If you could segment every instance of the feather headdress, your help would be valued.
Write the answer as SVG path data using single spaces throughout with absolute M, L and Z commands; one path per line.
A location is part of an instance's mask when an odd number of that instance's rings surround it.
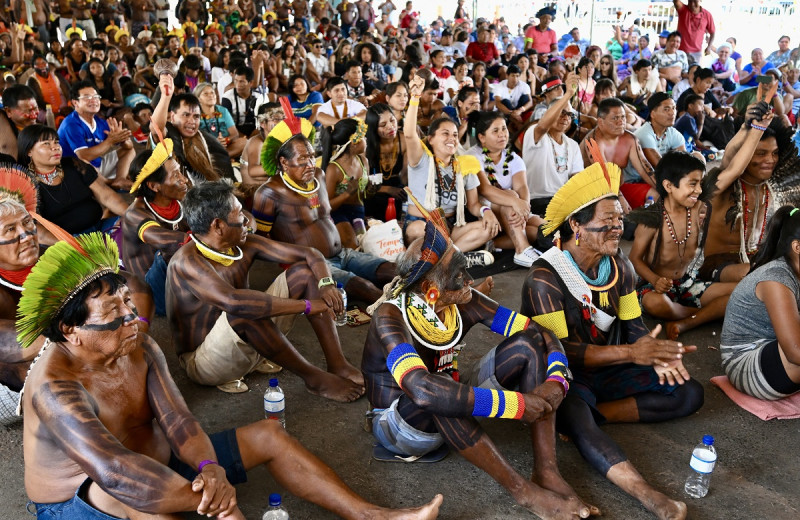
M 60 241 L 47 249 L 34 266 L 23 285 L 23 290 L 17 309 L 17 340 L 23 348 L 30 346 L 58 315 L 67 303 L 91 282 L 106 274 L 119 272 L 119 254 L 116 242 L 108 235 L 98 232 L 74 237 L 56 225 L 32 211 L 32 216 L 52 233 Z
M 580 210 L 606 197 L 618 195 L 621 179 L 621 172 L 620 167 L 612 163 L 606 163 L 601 151 L 594 140 L 588 140 L 588 147 L 595 162 L 587 168 L 571 177 L 556 193 L 547 207 L 545 215 L 546 224 L 542 227 L 542 231 L 545 235 L 549 235 L 556 231 L 568 218 Z
M 11 198 L 23 204 L 28 212 L 32 212 L 36 211 L 38 203 L 38 191 L 37 184 L 31 177 L 27 170 L 23 167 L 19 165 L 11 163 L 0 163 L 0 199 L 7 198 Z
M 130 189 L 129 193 L 134 194 L 146 179 L 165 163 L 168 159 L 172 157 L 173 151 L 173 141 L 169 138 L 165 139 L 157 125 L 153 125 L 160 141 L 152 151 L 150 157 L 138 174 Z
M 315 131 L 313 124 L 306 119 L 297 117 L 293 112 L 289 99 L 286 97 L 281 97 L 280 102 L 283 109 L 285 118 L 272 129 L 262 145 L 261 156 L 261 164 L 264 171 L 268 176 L 274 176 L 278 170 L 278 166 L 277 154 L 281 147 L 290 139 L 296 135 L 301 134 L 306 137 L 309 141 L 314 141 Z

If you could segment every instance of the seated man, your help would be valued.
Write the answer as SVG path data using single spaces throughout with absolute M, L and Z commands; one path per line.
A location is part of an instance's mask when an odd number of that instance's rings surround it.
M 248 389 L 241 379 L 247 374 L 258 369 L 265 358 L 273 360 L 301 377 L 311 393 L 342 402 L 354 401 L 364 394 L 363 379 L 359 371 L 344 358 L 333 318 L 344 311 L 342 299 L 333 282 L 324 259 L 316 249 L 279 242 L 249 234 L 248 219 L 234 195 L 232 186 L 221 182 L 199 184 L 187 193 L 184 204 L 192 241 L 178 251 L 170 262 L 167 271 L 166 307 L 181 365 L 195 383 L 217 387 L 223 391 L 237 393 Z M 328 372 L 313 366 L 297 352 L 284 335 L 292 325 L 294 316 L 301 313 L 306 315 L 320 342 L 327 362 Z M 248 273 L 256 259 L 293 265 L 278 277 L 266 292 L 249 290 Z M 290 317 L 280 321 L 279 316 Z
M 638 141 L 634 135 L 625 129 L 626 121 L 625 104 L 617 98 L 608 98 L 599 103 L 597 117 L 597 127 L 588 133 L 580 145 L 585 166 L 594 163 L 594 156 L 589 152 L 588 141 L 594 140 L 607 161 L 615 164 L 624 170 L 630 170 L 635 173 L 626 174 L 625 182 L 620 189 L 623 196 L 620 200 L 624 213 L 643 205 L 648 197 L 656 198 L 655 181 L 651 166 L 642 152 Z M 627 168 L 630 163 L 631 169 Z
M 22 129 L 36 123 L 39 115 L 39 110 L 34 91 L 26 86 L 17 84 L 6 87 L 2 92 L 3 110 L 0 114 L 0 152 L 16 159 L 18 151 L 17 136 Z
M 252 68 L 245 66 L 240 66 L 234 71 L 233 80 L 233 88 L 227 91 L 222 97 L 220 104 L 229 110 L 234 119 L 235 125 L 240 135 L 246 138 L 256 129 L 255 117 L 255 105 L 258 100 L 258 97 L 251 88 L 251 83 L 254 77 L 254 72 Z
M 108 179 L 113 188 L 130 188 L 130 182 L 127 178 L 128 169 L 135 155 L 130 130 L 126 129 L 122 123 L 112 119 L 104 120 L 97 116 L 101 108 L 101 98 L 93 84 L 87 81 L 80 81 L 72 85 L 70 93 L 71 103 L 75 110 L 63 120 L 58 129 L 59 139 L 62 145 L 64 158 L 75 157 L 93 166 L 103 178 Z
M 775 133 L 780 124 L 771 124 L 773 117 L 768 105 L 763 101 L 749 107 L 744 126 L 729 143 L 720 168 L 711 171 L 704 181 L 703 198 L 711 204 L 712 209 L 704 246 L 704 262 L 699 271 L 699 279 L 717 282 L 739 282 L 750 270 L 750 259 L 758 250 L 766 233 L 767 223 L 776 208 L 776 200 L 780 195 L 771 181 L 783 149 L 791 145 L 787 132 Z
M 686 151 L 685 140 L 679 131 L 674 128 L 676 111 L 674 102 L 668 94 L 659 92 L 652 95 L 648 100 L 649 120 L 634 133 L 639 142 L 646 159 L 653 167 L 657 167 L 662 157 L 669 151 Z M 703 156 L 698 153 L 698 159 L 704 160 Z
M 686 519 L 686 504 L 670 499 L 647 483 L 619 447 L 600 427 L 598 422 L 657 422 L 686 416 L 695 412 L 703 404 L 703 386 L 690 378 L 681 361 L 683 354 L 696 350 L 672 341 L 656 339 L 660 326 L 649 333 L 643 322 L 635 288 L 635 272 L 620 247 L 623 213 L 618 199 L 621 171 L 614 163 L 605 163 L 596 146 L 592 145 L 595 163 L 571 178 L 558 192 L 548 207 L 543 232 L 554 235 L 556 246 L 546 252 L 534 264 L 524 281 L 521 312 L 553 331 L 563 343 L 574 378 L 567 395 L 558 410 L 557 429 L 570 437 L 583 457 L 598 471 L 660 518 Z
M 340 77 L 331 77 L 326 84 L 326 90 L 330 99 L 318 107 L 316 113 L 316 118 L 318 122 L 324 126 L 333 126 L 341 120 L 349 117 L 353 117 L 363 119 L 366 114 L 366 107 L 361 102 L 348 98 L 346 84 L 345 80 Z
M 529 110 L 533 105 L 530 87 L 527 83 L 519 81 L 520 75 L 520 69 L 515 65 L 510 65 L 506 71 L 506 79 L 495 85 L 493 90 L 496 109 L 509 117 L 512 128 L 518 128 L 524 123 L 523 114 Z
M 560 475 L 555 456 L 555 411 L 569 388 L 566 356 L 554 334 L 529 319 L 499 305 L 471 287 L 473 280 L 466 271 L 467 263 L 463 253 L 453 244 L 446 226 L 438 213 L 432 216 L 412 197 L 419 210 L 426 217 L 424 238 L 416 239 L 399 260 L 399 277 L 386 291 L 384 297 L 368 310 L 373 316 L 365 343 L 362 366 L 373 411 L 372 432 L 381 447 L 401 457 L 421 457 L 446 444 L 476 466 L 485 471 L 510 492 L 517 503 L 543 518 L 585 518 L 600 511 L 586 505 Z M 535 464 L 531 480 L 520 475 L 498 451 L 496 446 L 473 417 L 491 417 L 520 420 L 530 424 Z M 465 375 L 459 376 L 457 358 L 461 342 L 472 326 L 482 324 L 507 337 L 487 354 Z
M 698 280 L 696 269 L 690 269 L 699 247 L 705 219 L 708 213 L 708 205 L 700 197 L 705 165 L 704 161 L 683 152 L 667 152 L 656 167 L 657 188 L 660 197 L 657 203 L 635 210 L 629 215 L 629 219 L 638 224 L 629 258 L 641 280 L 637 290 L 643 311 L 660 320 L 670 320 L 665 326 L 668 339 L 676 340 L 679 334 L 713 320 L 723 319 L 728 298 L 735 287 L 735 283 L 716 283 Z
M 371 102 L 380 92 L 371 81 L 365 82 L 363 79 L 363 72 L 361 63 L 355 60 L 351 60 L 346 63 L 345 83 L 348 98 L 357 101 L 366 106 L 370 104 Z
M 181 203 L 188 190 L 188 182 L 172 155 L 173 143 L 168 137 L 152 151 L 146 150 L 138 154 L 132 163 L 129 177 L 133 184 L 130 191 L 136 198 L 126 211 L 122 219 L 123 249 L 123 261 L 127 270 L 145 280 L 152 289 L 157 315 L 162 316 L 166 315 L 165 300 L 165 291 L 167 264 L 169 260 L 188 239 L 188 228 Z
M 253 210 L 258 234 L 282 242 L 316 248 L 326 259 L 334 281 L 343 285 L 348 294 L 356 299 L 371 303 L 382 295 L 380 288 L 395 277 L 395 264 L 372 255 L 342 247 L 340 236 L 330 216 L 331 212 L 324 172 L 315 166 L 315 156 L 309 137 L 313 139 L 312 126 L 308 121 L 295 118 L 285 103 L 284 114 L 288 119 L 280 123 L 269 133 L 262 149 L 261 160 L 264 173 L 271 178 L 254 193 Z M 303 127 L 303 131 L 293 135 L 286 122 Z
M 117 273 L 119 260 L 115 242 L 97 233 L 51 246 L 26 281 L 20 304 L 20 343 L 26 348 L 43 333 L 46 338 L 41 355 L 31 368 L 23 393 L 26 492 L 40 518 L 183 518 L 175 513 L 194 511 L 202 515 L 242 520 L 231 483 L 246 482 L 246 471 L 261 464 L 279 476 L 288 490 L 346 518 L 436 518 L 441 495 L 417 510 L 391 511 L 369 504 L 340 481 L 333 471 L 286 433 L 278 421 L 265 420 L 208 437 L 187 406 L 170 375 L 164 355 L 152 338 L 138 332 L 139 319 L 124 279 Z
M 200 102 L 193 94 L 182 94 L 174 96 L 173 76 L 163 73 L 159 79 L 160 98 L 152 114 L 150 123 L 151 137 L 154 145 L 159 132 L 172 140 L 176 159 L 191 182 L 195 185 L 207 181 L 215 181 L 223 178 L 234 180 L 234 175 L 230 157 L 222 144 L 218 141 L 217 137 L 200 130 Z

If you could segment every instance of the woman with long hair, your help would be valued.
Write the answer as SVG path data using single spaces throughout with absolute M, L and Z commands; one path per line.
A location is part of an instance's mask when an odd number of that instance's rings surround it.
M 453 105 L 444 108 L 443 113 L 451 119 L 458 126 L 458 145 L 460 153 L 465 153 L 467 149 L 477 144 L 477 138 L 474 132 L 475 117 L 480 110 L 480 98 L 476 87 L 466 86 L 460 90 L 455 98 Z
M 118 48 L 114 46 L 107 46 L 107 59 L 106 66 L 113 64 L 120 73 L 121 77 L 127 78 L 131 77 L 127 62 Z
M 483 62 L 477 62 L 473 64 L 473 68 L 470 76 L 475 87 L 479 92 L 481 110 L 485 111 L 489 110 L 489 105 L 493 98 L 490 84 L 486 76 L 487 71 L 486 66 Z
M 495 246 L 504 249 L 515 249 L 514 263 L 524 267 L 530 267 L 540 254 L 532 245 L 538 236 L 538 227 L 545 222 L 541 217 L 531 214 L 530 199 L 526 175 L 526 167 L 522 158 L 508 148 L 509 142 L 509 132 L 504 115 L 498 111 L 480 113 L 477 119 L 476 132 L 479 142 L 466 152 L 478 158 L 482 166 L 482 170 L 478 175 L 480 181 L 479 194 L 491 203 L 490 209 L 498 219 L 505 234 L 494 237 Z
M 227 47 L 222 47 L 219 51 L 216 63 L 211 72 L 211 83 L 216 87 L 225 78 L 225 83 L 229 83 L 232 79 L 230 68 L 230 57 L 231 50 Z
M 389 83 L 386 87 L 385 93 L 386 103 L 390 108 L 396 120 L 398 129 L 402 131 L 404 127 L 404 118 L 409 98 L 408 85 L 402 81 Z
M 91 165 L 75 158 L 62 158 L 62 150 L 57 132 L 53 129 L 44 125 L 34 124 L 23 129 L 18 135 L 18 163 L 28 166 L 30 172 L 38 184 L 39 213 L 47 219 L 55 223 L 73 235 L 97 231 L 112 233 L 112 228 L 120 229 L 117 225 L 120 216 L 124 215 L 128 206 L 120 196 L 109 187 L 107 183 L 99 179 L 97 170 Z M 114 216 L 103 218 L 104 210 L 109 210 Z
M 366 155 L 370 168 L 370 175 L 381 175 L 381 182 L 377 184 L 371 182 L 367 188 L 367 197 L 364 201 L 365 214 L 369 217 L 383 220 L 390 197 L 394 199 L 395 208 L 397 217 L 402 219 L 402 206 L 407 194 L 403 189 L 407 184 L 407 160 L 406 156 L 403 130 L 398 127 L 398 121 L 394 115 L 394 111 L 388 104 L 378 103 L 367 109 L 365 121 L 367 125 L 366 145 Z
M 463 58 L 458 58 L 453 65 L 453 74 L 445 80 L 444 85 L 443 101 L 445 105 L 450 105 L 455 98 L 462 87 L 467 86 L 473 86 L 472 78 L 468 77 L 469 69 L 468 62 Z
M 152 95 L 155 91 L 155 87 L 158 83 L 158 79 L 154 76 L 154 65 L 159 58 L 158 53 L 158 48 L 157 43 L 151 40 L 146 42 L 143 47 L 143 51 L 137 57 L 135 63 L 136 72 L 133 80 L 139 84 L 143 84 L 143 88 L 148 94 Z
M 216 137 L 226 149 L 231 158 L 238 158 L 241 153 L 246 142 L 246 137 L 240 136 L 232 116 L 227 108 L 217 103 L 216 90 L 211 83 L 199 83 L 192 92 L 200 102 L 200 129 L 207 132 Z
M 369 164 L 366 157 L 366 124 L 359 119 L 347 118 L 336 123 L 330 132 L 326 128 L 322 128 L 322 169 L 325 173 L 326 185 L 331 211 L 330 215 L 333 220 L 340 235 L 343 247 L 355 249 L 358 245 L 352 221 L 359 218 L 363 220 L 365 216 L 364 201 L 369 180 Z
M 368 42 L 359 44 L 355 50 L 355 58 L 361 63 L 364 80 L 370 82 L 376 89 L 383 90 L 388 80 L 386 73 L 380 61 L 380 54 L 377 48 L 373 43 Z
M 279 87 L 282 92 L 286 92 L 290 90 L 288 86 L 289 84 L 289 78 L 295 75 L 304 75 L 305 71 L 305 60 L 300 58 L 297 54 L 295 46 L 288 43 L 281 48 L 277 61 L 277 74 L 279 83 Z
M 750 273 L 739 282 L 729 299 L 720 340 L 722 365 L 732 385 L 740 391 L 759 399 L 776 400 L 800 392 L 800 345 L 797 340 L 800 335 L 800 227 L 800 209 L 784 205 L 777 210 L 770 220 L 767 235 L 754 260 Z
M 610 54 L 601 55 L 597 69 L 598 73 L 594 75 L 594 79 L 598 81 L 603 78 L 607 78 L 614 82 L 615 85 L 619 85 L 619 78 L 617 72 L 617 66 L 612 55 Z
M 468 266 L 492 264 L 494 257 L 486 250 L 475 251 L 500 232 L 500 225 L 492 211 L 487 207 L 481 205 L 477 189 L 480 184 L 477 174 L 481 169 L 472 156 L 457 157 L 458 128 L 450 118 L 442 117 L 433 121 L 429 128 L 426 143 L 412 132 L 404 132 L 408 165 L 408 185 L 415 198 L 429 211 L 440 209 L 449 228 L 451 237 L 456 246 L 465 254 Z M 423 236 L 425 231 L 425 218 L 415 206 L 410 204 L 404 225 L 408 244 Z M 406 124 L 412 127 L 416 125 L 418 108 L 425 84 L 422 78 L 416 77 L 410 85 L 411 100 L 406 115 Z M 467 224 L 465 217 L 466 210 L 478 219 Z
M 89 73 L 86 78 L 95 88 L 97 92 L 101 97 L 101 104 L 104 110 L 120 107 L 124 104 L 120 86 L 118 81 L 114 74 L 108 72 L 103 62 L 97 58 L 90 58 L 88 64 Z
M 324 102 L 322 95 L 318 91 L 309 91 L 309 83 L 303 75 L 295 74 L 289 78 L 288 84 L 289 88 L 288 96 L 294 114 L 298 117 L 307 119 L 316 125 L 316 107 L 321 106 Z
M 598 111 L 598 106 L 601 101 L 613 97 L 618 97 L 618 91 L 616 86 L 612 81 L 607 78 L 599 79 L 595 86 L 595 94 L 593 102 L 587 115 L 596 119 Z M 632 131 L 641 127 L 644 121 L 629 104 L 625 104 L 626 124 L 626 129 Z
M 588 57 L 582 57 L 578 63 L 576 70 L 578 74 L 578 87 L 576 99 L 574 102 L 573 108 L 584 114 L 590 110 L 595 93 L 596 82 L 593 78 L 595 67 L 593 62 Z
M 537 93 L 537 78 L 535 73 L 530 66 L 531 62 L 530 58 L 525 54 L 517 54 L 512 64 L 516 65 L 520 71 L 519 81 L 527 84 L 530 88 L 532 93 Z
M 67 81 L 69 73 L 67 66 L 66 55 L 63 47 L 60 41 L 55 39 L 49 43 L 50 49 L 46 56 L 46 60 L 53 68 L 53 72 L 58 74 Z
M 331 55 L 330 59 L 329 70 L 333 71 L 334 75 L 340 77 L 344 76 L 347 71 L 346 64 L 351 58 L 352 43 L 347 39 L 342 39 L 338 44 L 335 50 Z

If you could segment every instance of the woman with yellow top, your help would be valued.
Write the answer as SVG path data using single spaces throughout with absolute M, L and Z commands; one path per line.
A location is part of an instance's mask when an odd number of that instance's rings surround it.
M 423 142 L 414 132 L 405 132 L 404 136 L 408 165 L 408 186 L 415 198 L 430 212 L 440 207 L 451 230 L 451 237 L 456 246 L 465 253 L 469 266 L 490 264 L 494 262 L 493 254 L 484 250 L 474 251 L 498 234 L 501 226 L 489 206 L 481 206 L 478 194 L 480 163 L 474 156 L 456 156 L 459 135 L 457 125 L 448 117 L 440 117 L 432 121 L 428 130 L 427 142 Z M 417 76 L 412 79 L 409 88 L 411 97 L 404 124 L 409 128 L 416 128 L 420 97 L 425 86 L 425 80 Z M 405 222 L 406 244 L 423 236 L 425 230 L 425 220 L 422 214 L 416 207 L 409 205 Z M 466 223 L 465 208 L 478 220 Z
M 355 219 L 365 219 L 364 201 L 368 181 L 368 161 L 366 157 L 366 125 L 361 119 L 347 118 L 336 123 L 330 132 L 324 130 L 322 136 L 322 169 L 325 173 L 326 185 L 331 208 L 331 216 L 341 237 L 343 246 L 354 249 L 358 246 L 353 225 Z

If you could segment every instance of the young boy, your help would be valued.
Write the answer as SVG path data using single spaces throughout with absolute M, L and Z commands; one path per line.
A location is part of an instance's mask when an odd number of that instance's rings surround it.
M 713 151 L 704 146 L 700 140 L 699 136 L 701 135 L 705 118 L 704 103 L 703 97 L 696 94 L 690 94 L 686 100 L 686 112 L 674 123 L 674 128 L 682 134 L 686 143 L 686 151 L 690 153 L 696 150 L 702 153 L 706 160 L 713 161 L 716 157 Z
M 688 269 L 695 257 L 701 239 L 702 221 L 708 209 L 700 199 L 704 165 L 699 159 L 684 152 L 671 151 L 665 154 L 655 170 L 657 190 L 660 196 L 659 201 L 647 208 L 639 208 L 628 217 L 638 223 L 630 256 L 631 261 L 641 280 L 638 293 L 642 309 L 655 318 L 669 320 L 665 327 L 669 339 L 675 340 L 679 334 L 709 321 L 723 318 L 728 298 L 736 284 L 704 282 L 695 279 L 697 271 Z

